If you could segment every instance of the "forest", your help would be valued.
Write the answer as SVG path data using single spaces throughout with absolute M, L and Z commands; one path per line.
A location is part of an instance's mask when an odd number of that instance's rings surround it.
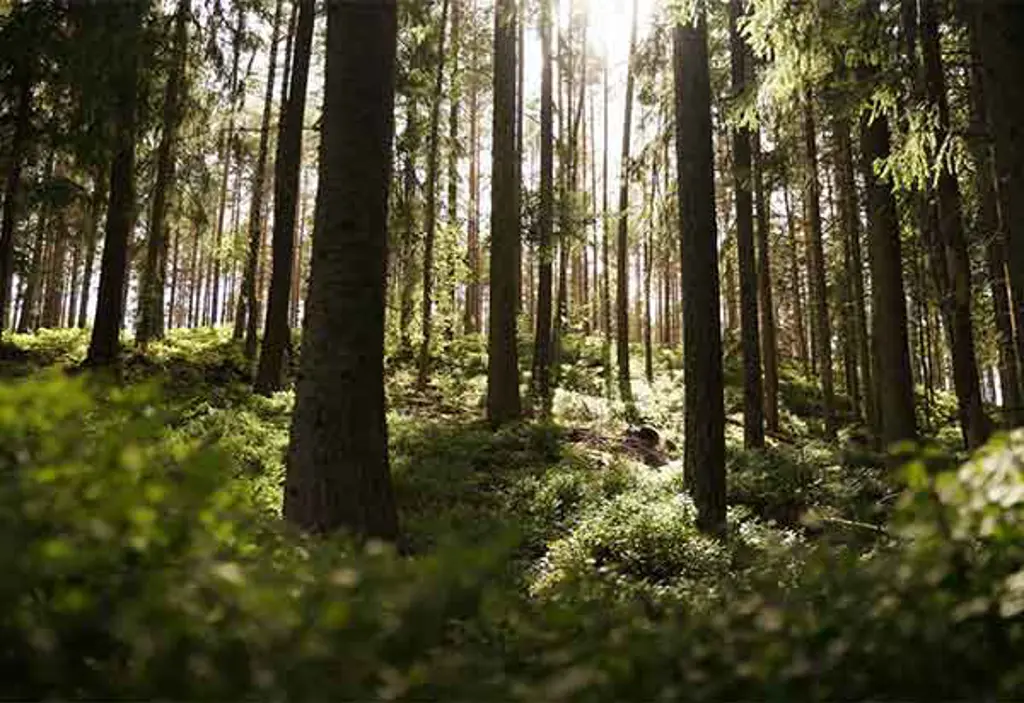
M 146 700 L 1014 700 L 1024 697 L 1024 236 L 1024 0 L 0 0 L 0 698 Z

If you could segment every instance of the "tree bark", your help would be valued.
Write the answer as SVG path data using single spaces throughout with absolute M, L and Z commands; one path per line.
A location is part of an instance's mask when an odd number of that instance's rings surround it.
M 629 362 L 629 321 L 628 306 L 629 300 L 628 277 L 628 221 L 630 166 L 630 139 L 635 85 L 638 1 L 633 0 L 633 5 L 630 38 L 629 63 L 627 75 L 620 172 L 617 245 L 616 311 L 617 315 L 616 344 L 619 395 L 629 408 L 633 403 Z
M 732 129 L 733 165 L 733 176 L 736 212 L 736 226 L 740 303 L 740 320 L 743 364 L 744 430 L 744 446 L 749 449 L 762 449 L 765 443 L 764 422 L 764 400 L 759 343 L 758 293 L 753 212 L 751 132 L 746 126 Z M 729 27 L 732 88 L 734 95 L 741 95 L 746 88 L 748 69 L 748 51 L 739 31 L 739 22 L 744 13 L 742 0 L 729 0 Z
M 157 170 L 145 260 L 139 294 L 139 312 L 136 330 L 136 344 L 144 349 L 150 340 L 163 338 L 165 329 L 164 292 L 166 275 L 167 219 L 168 203 L 175 176 L 178 125 L 181 119 L 181 104 L 185 78 L 188 33 L 187 24 L 191 10 L 191 0 L 179 0 L 174 21 L 173 60 L 165 89 L 162 120 L 162 133 L 157 153 Z
M 540 126 L 540 163 L 539 242 L 538 288 L 532 381 L 534 401 L 540 405 L 542 414 L 549 415 L 551 407 L 551 382 L 550 377 L 552 318 L 552 241 L 554 212 L 553 171 L 553 92 L 551 43 L 552 23 L 551 0 L 542 0 L 541 11 L 542 76 L 541 81 Z
M 698 509 L 697 527 L 703 531 L 718 535 L 724 534 L 726 525 L 726 497 L 723 378 L 714 176 L 714 156 L 712 142 L 711 96 L 707 41 L 706 11 L 702 0 L 697 0 L 695 26 L 677 25 L 674 31 L 674 61 L 677 165 L 679 172 L 678 191 L 681 243 L 684 352 L 685 366 L 685 429 L 684 476 Z
M 18 105 L 15 118 L 15 126 L 10 147 L 9 169 L 6 175 L 4 190 L 3 211 L 0 217 L 0 337 L 8 324 L 14 268 L 14 232 L 21 198 L 21 175 L 31 124 L 32 102 L 32 78 L 27 66 L 22 66 L 18 89 Z
M 248 363 L 254 361 L 257 350 L 257 333 L 259 318 L 258 282 L 257 278 L 261 246 L 263 241 L 265 186 L 269 145 L 270 123 L 273 104 L 277 51 L 282 10 L 282 0 L 277 0 L 273 19 L 266 90 L 264 100 L 257 157 L 254 172 L 253 191 L 249 214 L 249 235 L 242 284 L 237 305 L 233 337 L 238 340 L 244 335 L 244 352 Z
M 764 187 L 764 167 L 760 141 L 760 129 L 753 131 L 754 188 L 757 230 L 757 278 L 759 306 L 761 317 L 760 334 L 761 356 L 764 374 L 764 419 L 768 431 L 777 433 L 779 429 L 778 386 L 778 357 L 776 323 L 771 268 L 770 246 L 771 194 L 766 198 Z
M 975 348 L 971 306 L 970 263 L 963 223 L 963 212 L 958 180 L 947 164 L 939 164 L 938 186 L 934 193 L 938 217 L 938 231 L 942 246 L 936 249 L 944 268 L 936 274 L 945 277 L 945 293 L 942 299 L 950 340 L 954 380 L 962 428 L 969 449 L 979 448 L 990 436 L 990 422 L 983 409 Z M 920 0 L 921 39 L 926 92 L 929 100 L 937 109 L 940 142 L 950 135 L 950 115 L 940 48 L 938 18 L 934 0 Z
M 345 528 L 358 535 L 394 540 L 399 530 L 389 471 L 384 386 L 384 318 L 386 297 L 387 215 L 392 153 L 395 60 L 397 45 L 396 1 L 330 0 L 327 5 L 327 49 L 321 170 L 322 216 L 317 218 L 313 241 L 310 286 L 288 459 L 284 505 L 284 518 L 306 530 L 322 534 Z
M 138 85 L 142 27 L 146 2 L 136 0 L 119 3 L 117 11 L 109 10 L 123 43 L 118 64 L 110 69 L 117 73 L 114 111 L 115 125 L 114 153 L 110 173 L 109 200 L 95 321 L 85 364 L 92 366 L 109 366 L 116 363 L 120 349 L 119 337 L 124 313 L 124 296 L 127 274 L 129 238 L 135 218 L 135 188 L 134 175 L 136 148 Z
M 279 126 L 275 164 L 275 180 L 272 276 L 269 290 L 267 313 L 259 363 L 255 383 L 256 392 L 267 395 L 284 388 L 284 362 L 291 338 L 288 317 L 295 249 L 296 214 L 299 192 L 303 126 L 315 11 L 314 0 L 297 0 L 299 8 L 294 46 L 294 64 L 291 71 L 287 101 L 282 112 Z
M 820 206 L 820 184 L 818 178 L 816 131 L 813 98 L 808 93 L 803 110 L 807 186 L 805 200 L 810 238 L 808 244 L 809 260 L 809 276 L 814 313 L 812 319 L 823 398 L 824 429 L 827 438 L 834 439 L 836 434 L 834 387 L 831 344 L 832 338 L 828 306 L 828 295 L 826 278 Z
M 488 335 L 488 361 L 487 416 L 493 427 L 518 419 L 521 414 L 519 382 L 517 338 L 519 229 L 518 196 L 519 180 L 517 173 L 515 124 L 516 96 L 516 37 L 514 21 L 515 0 L 498 0 L 494 18 L 493 123 L 491 228 L 492 235 L 490 264 L 491 300 Z M 550 91 L 550 63 L 545 61 L 545 70 Z M 550 120 L 550 99 L 547 113 Z

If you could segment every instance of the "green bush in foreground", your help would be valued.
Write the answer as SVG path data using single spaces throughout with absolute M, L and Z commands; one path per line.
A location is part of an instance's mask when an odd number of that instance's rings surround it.
M 7 698 L 382 698 L 388 697 L 549 700 L 689 699 L 1014 698 L 1024 690 L 1024 434 L 998 440 L 973 461 L 953 472 L 933 471 L 928 456 L 909 465 L 906 490 L 886 539 L 864 557 L 852 551 L 811 553 L 794 574 L 793 560 L 767 559 L 737 573 L 737 546 L 709 543 L 694 533 L 687 499 L 667 508 L 652 498 L 666 486 L 609 485 L 609 501 L 575 526 L 572 539 L 551 549 L 552 563 L 572 576 L 552 580 L 532 598 L 500 578 L 513 545 L 503 541 L 403 560 L 384 547 L 306 540 L 266 517 L 219 453 L 166 432 L 152 391 L 98 391 L 85 380 L 45 377 L 0 388 L 0 691 Z M 680 574 L 707 589 L 649 607 L 651 590 L 634 599 L 607 587 L 609 574 L 656 584 Z M 731 531 L 733 544 L 775 539 L 748 520 Z M 583 495 L 572 483 L 551 483 L 551 504 L 570 506 Z

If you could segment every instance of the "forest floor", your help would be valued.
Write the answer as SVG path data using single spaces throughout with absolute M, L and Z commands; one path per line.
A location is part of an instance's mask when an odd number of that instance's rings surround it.
M 384 644 L 337 695 L 594 698 L 667 696 L 688 689 L 694 698 L 746 695 L 909 694 L 932 682 L 927 671 L 907 678 L 896 661 L 879 668 L 876 659 L 896 645 L 921 646 L 920 659 L 941 645 L 914 628 L 895 638 L 898 620 L 872 628 L 854 620 L 870 616 L 871 605 L 915 592 L 925 577 L 915 571 L 885 583 L 894 564 L 914 563 L 893 525 L 893 513 L 906 512 L 908 479 L 865 445 L 855 424 L 844 428 L 835 444 L 819 439 L 820 401 L 815 386 L 791 369 L 782 370 L 781 427 L 762 452 L 743 450 L 738 372 L 727 360 L 729 534 L 723 542 L 704 537 L 694 527 L 695 508 L 684 490 L 681 468 L 683 400 L 678 360 L 668 350 L 658 355 L 653 385 L 635 376 L 636 415 L 605 397 L 599 339 L 568 338 L 551 422 L 525 422 L 494 433 L 482 419 L 487 365 L 482 339 L 461 339 L 446 350 L 426 394 L 414 391 L 414 369 L 389 364 L 388 383 L 391 467 L 402 526 L 402 562 L 480 575 L 470 616 L 432 602 L 440 625 L 404 624 L 418 638 L 433 627 L 439 632 L 416 652 L 396 655 Z M 217 473 L 248 506 L 247 520 L 278 524 L 293 395 L 289 391 L 267 398 L 252 394 L 239 348 L 221 330 L 175 331 L 144 354 L 129 353 L 118 378 L 87 378 L 89 426 L 115 425 L 123 414 L 156 415 L 162 446 L 203 446 L 218 458 L 202 470 Z M 57 384 L 56 397 L 64 393 L 51 368 L 75 374 L 88 340 L 83 331 L 47 331 L 15 338 L 0 353 L 0 380 Z M 813 603 L 837 586 L 825 574 L 843 573 L 852 603 L 830 602 L 827 616 Z M 956 433 L 946 430 L 930 451 L 931 465 L 954 465 Z M 673 655 L 662 650 L 688 642 L 689 637 L 716 639 L 722 651 Z M 233 696 L 257 686 L 252 673 L 207 687 L 202 691 Z M 275 680 L 264 689 L 302 697 L 302 687 Z M 143 400 L 111 401 L 118 388 L 138 388 Z M 918 620 L 951 603 L 922 601 Z M 718 660 L 732 662 L 730 674 L 712 685 Z M 919 508 L 915 525 L 936 523 L 928 508 Z M 879 651 L 846 656 L 857 641 Z M 836 661 L 820 660 L 815 648 L 829 645 Z M 425 588 L 433 593 L 467 587 L 446 583 Z M 863 631 L 845 641 L 844 622 Z M 308 654 L 295 654 L 299 667 L 310 666 Z M 864 669 L 857 675 L 840 673 L 848 665 Z M 774 653 L 763 649 L 773 642 L 784 649 Z M 147 691 L 138 681 L 128 692 Z

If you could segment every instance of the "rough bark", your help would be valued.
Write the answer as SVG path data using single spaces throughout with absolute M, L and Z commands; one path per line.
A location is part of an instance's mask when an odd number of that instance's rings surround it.
M 294 57 L 286 105 L 282 111 L 279 127 L 275 162 L 273 252 L 271 281 L 269 289 L 267 313 L 259 363 L 255 383 L 256 392 L 266 395 L 282 389 L 284 385 L 284 367 L 285 355 L 290 345 L 289 310 L 295 250 L 296 213 L 298 206 L 303 126 L 315 11 L 314 0 L 296 0 L 299 7 L 294 45 Z
M 395 0 L 330 0 L 327 5 L 327 49 L 321 170 L 322 216 L 317 218 L 313 241 L 310 286 L 288 459 L 284 505 L 285 519 L 308 531 L 324 534 L 344 528 L 360 536 L 395 539 L 399 530 L 388 465 L 383 362 L 388 194 L 391 172 L 397 16 Z
M 723 379 L 714 177 L 714 158 L 712 142 L 711 95 L 708 59 L 706 13 L 703 1 L 698 0 L 695 26 L 677 25 L 674 31 L 674 68 L 679 211 L 680 216 L 685 380 L 685 430 L 684 475 L 698 509 L 697 527 L 713 534 L 724 534 L 726 523 L 726 496 Z
M 754 190 L 756 210 L 757 262 L 757 277 L 759 310 L 761 315 L 760 334 L 760 347 L 763 369 L 764 420 L 768 431 L 777 433 L 779 429 L 778 386 L 778 356 L 776 322 L 771 269 L 770 243 L 771 231 L 770 193 L 766 199 L 764 184 L 764 169 L 759 130 L 754 130 L 753 134 Z
M 492 184 L 490 281 L 491 285 L 488 343 L 489 357 L 487 395 L 487 417 L 493 427 L 515 420 L 521 415 L 517 339 L 519 229 L 518 196 L 519 180 L 517 176 L 515 120 L 516 98 L 516 38 L 514 21 L 515 0 L 498 0 L 494 19 L 493 114 Z M 546 63 L 545 73 L 550 71 L 550 64 Z
M 757 270 L 754 237 L 751 136 L 750 128 L 734 127 L 732 131 L 733 162 L 732 166 L 736 213 L 736 227 L 740 306 L 741 345 L 743 362 L 744 444 L 747 448 L 762 448 L 765 442 L 764 419 L 764 397 L 760 357 Z M 739 95 L 745 90 L 748 72 L 749 52 L 737 26 L 744 13 L 742 0 L 729 0 L 729 26 L 732 88 L 734 94 Z
M 145 3 L 136 0 L 121 3 L 112 18 L 122 33 L 123 48 L 119 53 L 118 65 L 112 69 L 117 73 L 114 112 L 115 125 L 114 152 L 111 164 L 108 208 L 96 314 L 86 364 L 93 366 L 109 366 L 116 363 L 120 349 L 119 337 L 124 313 L 124 297 L 127 275 L 129 237 L 134 224 L 135 208 L 135 184 L 134 177 L 136 146 L 138 87 L 142 26 Z
M 628 222 L 630 167 L 630 143 L 635 82 L 638 1 L 633 0 L 629 58 L 626 87 L 621 156 L 617 238 L 616 323 L 616 337 L 617 375 L 620 398 L 629 406 L 634 402 L 630 380 L 629 355 Z
M 157 152 L 156 178 L 152 199 L 152 208 L 148 224 L 149 230 L 139 296 L 139 312 L 136 330 L 136 343 L 144 349 L 150 340 L 163 338 L 165 329 L 164 292 L 166 276 L 167 216 L 176 167 L 177 133 L 181 118 L 188 36 L 187 25 L 191 9 L 191 0 L 179 0 L 174 22 L 173 59 L 164 94 L 161 138 Z

